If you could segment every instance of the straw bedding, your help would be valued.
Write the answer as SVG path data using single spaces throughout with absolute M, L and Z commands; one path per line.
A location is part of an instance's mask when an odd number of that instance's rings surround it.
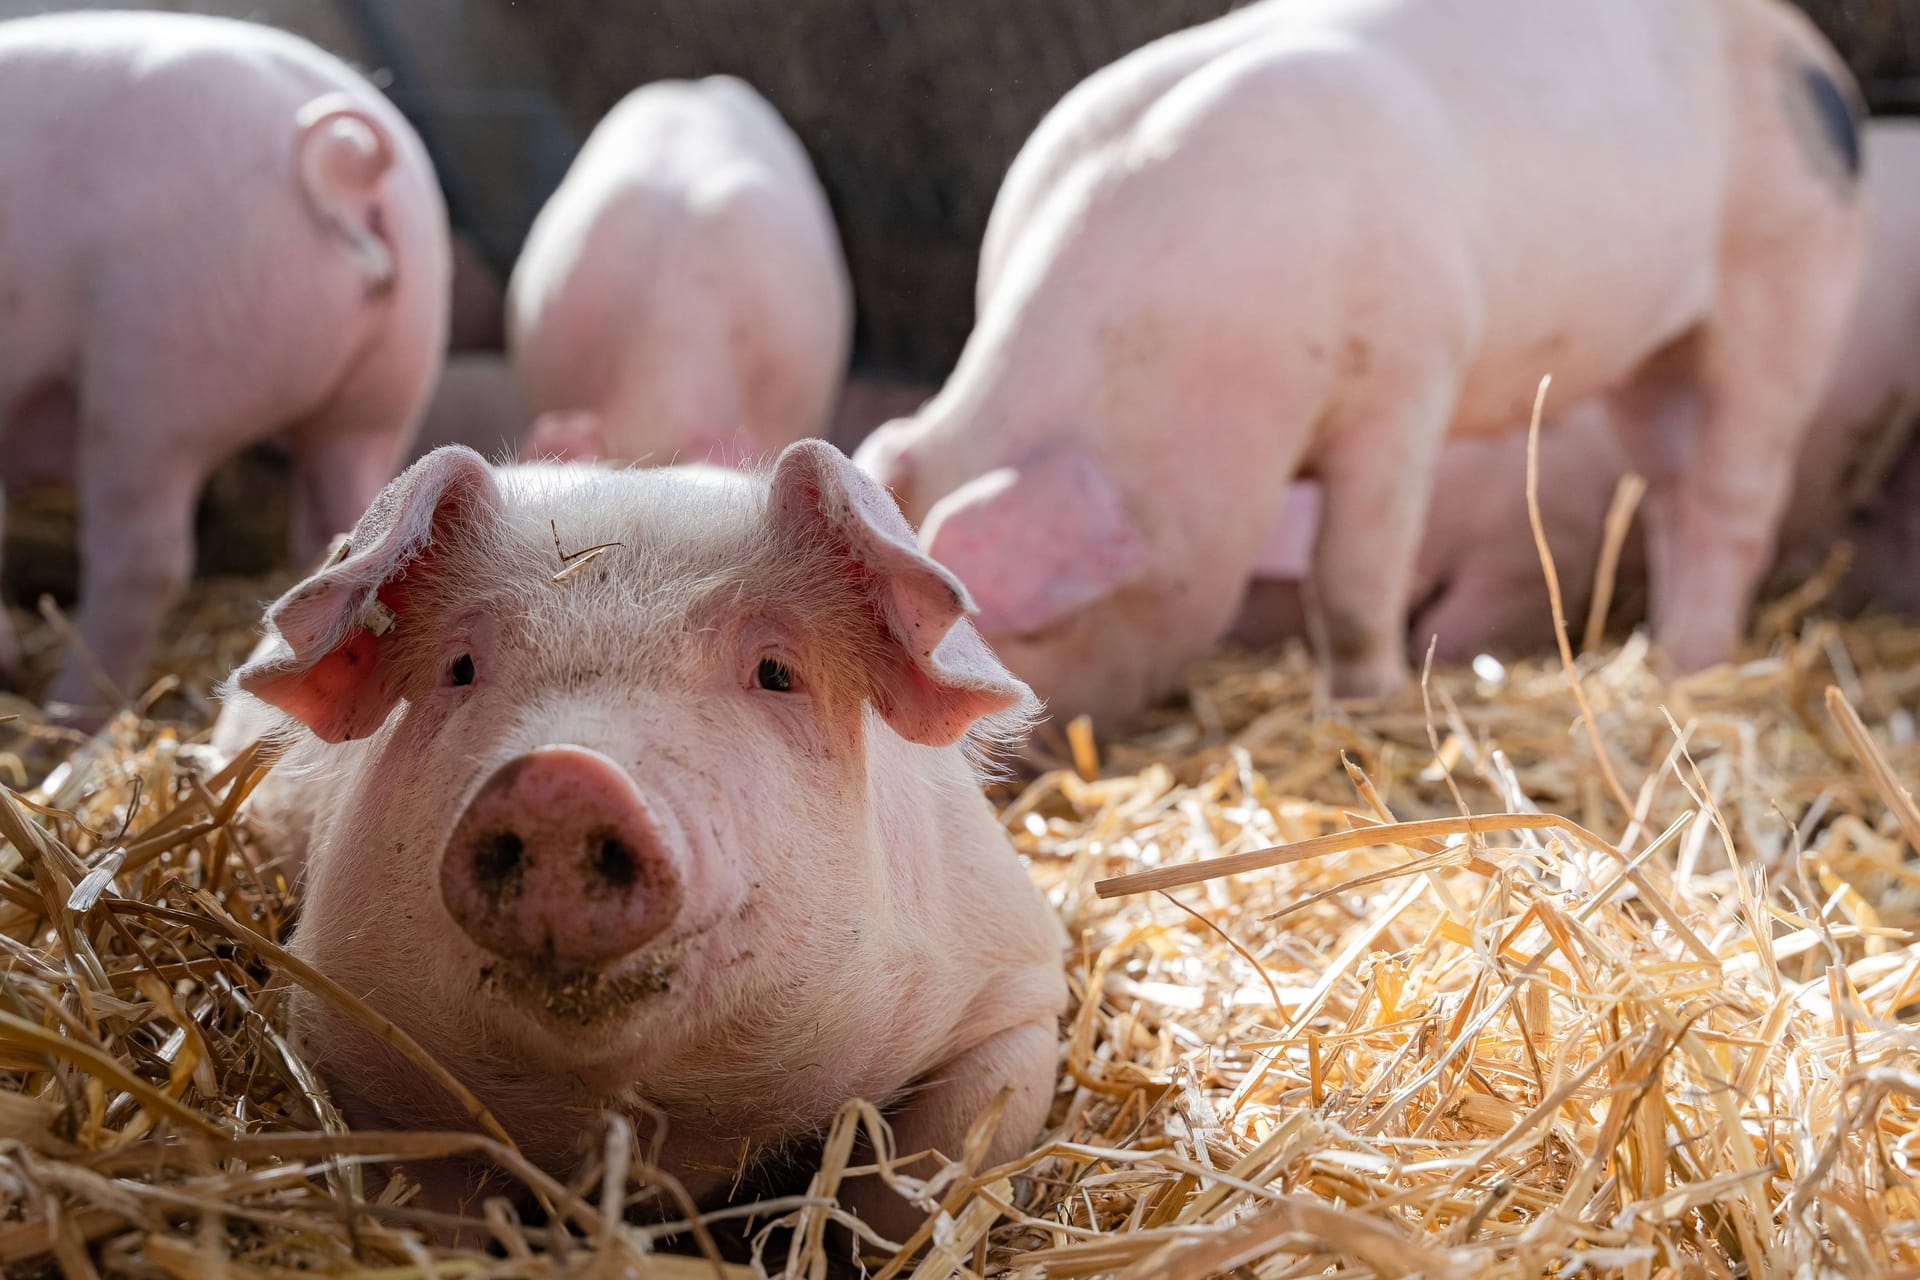
M 1074 1007 L 1062 1031 L 1062 1081 L 1047 1145 L 1014 1168 L 902 1166 L 940 1208 L 906 1260 L 868 1242 L 869 1267 L 884 1276 L 1920 1276 L 1920 1063 L 1911 1016 L 1920 1002 L 1920 813 L 1900 784 L 1919 769 L 1920 629 L 1882 621 L 1840 625 L 1779 614 L 1744 662 L 1681 681 L 1664 680 L 1637 639 L 1580 659 L 1585 713 L 1557 661 L 1434 673 L 1417 697 L 1377 707 L 1327 702 L 1303 653 L 1216 659 L 1193 674 L 1190 696 L 1111 744 L 1077 729 L 1041 747 L 1058 765 L 999 796 L 1012 838 L 1070 927 Z M 543 1178 L 486 1136 L 349 1134 L 280 1025 L 290 983 L 351 1003 L 281 951 L 299 902 L 238 808 L 259 762 L 216 768 L 190 745 L 206 704 L 176 696 L 185 725 L 125 719 L 92 744 L 49 737 L 28 709 L 1 729 L 0 876 L 0 1269 L 10 1275 L 690 1276 L 765 1273 L 854 1275 L 828 1205 L 868 1113 L 851 1106 L 828 1135 L 813 1184 L 741 1227 L 738 1216 L 666 1235 L 680 1213 L 619 1124 L 572 1180 Z M 485 1210 L 482 1252 L 439 1245 L 390 1162 L 458 1149 L 488 1155 L 529 1193 Z M 163 667 L 200 690 L 244 647 L 262 584 L 205 590 L 179 624 Z

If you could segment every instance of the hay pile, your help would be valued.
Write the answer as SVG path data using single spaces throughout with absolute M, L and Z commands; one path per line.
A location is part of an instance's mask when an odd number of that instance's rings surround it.
M 1896 780 L 1919 776 L 1920 628 L 1791 622 L 1793 633 L 1739 665 L 1668 683 L 1636 640 L 1581 662 L 1600 756 L 1558 664 L 1436 673 L 1419 699 L 1373 708 L 1327 703 L 1304 656 L 1219 659 L 1195 674 L 1190 698 L 1124 742 L 1061 741 L 1064 762 L 1006 799 L 1005 823 L 1077 940 L 1051 1141 L 1017 1168 L 946 1170 L 926 1185 L 943 1207 L 918 1260 L 874 1263 L 882 1276 L 1750 1276 L 1920 1275 L 1920 1058 L 1909 1014 L 1920 1001 L 1920 814 Z M 278 1276 L 310 1271 L 385 1276 L 715 1275 L 708 1233 L 678 1232 L 679 1256 L 652 1254 L 663 1229 L 621 1225 L 617 1207 L 646 1195 L 621 1128 L 570 1184 L 541 1178 L 486 1137 L 348 1133 L 279 1026 L 291 983 L 352 1004 L 279 950 L 298 901 L 236 809 L 259 770 L 249 759 L 219 770 L 198 760 L 181 729 L 127 720 L 0 804 L 0 1269 L 11 1275 Z M 376 1176 L 396 1158 L 457 1149 L 490 1153 L 554 1211 L 546 1222 L 495 1203 L 482 1227 L 493 1254 L 435 1247 L 404 1183 Z M 851 1107 L 831 1135 L 812 1193 L 768 1206 L 764 1271 L 847 1275 L 826 1208 L 863 1116 Z M 13 745 L 46 746 L 16 721 Z

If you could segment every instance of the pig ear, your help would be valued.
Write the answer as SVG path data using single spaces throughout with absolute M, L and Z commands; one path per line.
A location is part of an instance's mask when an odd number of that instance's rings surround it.
M 893 419 L 878 426 L 861 442 L 852 455 L 853 463 L 891 492 L 902 505 L 910 505 L 913 475 L 907 451 L 912 438 L 913 419 Z
M 1146 563 L 1145 546 L 1104 468 L 1076 443 L 1055 443 L 1029 454 L 1013 465 L 974 478 L 939 500 L 928 513 L 921 538 L 929 553 L 972 587 L 979 604 L 978 625 L 989 634 L 1034 632 L 1138 579 Z
M 829 443 L 805 439 L 786 448 L 775 465 L 770 502 L 771 518 L 791 537 L 824 541 L 838 553 L 846 573 L 866 587 L 883 642 L 876 650 L 872 697 L 877 709 L 900 736 L 923 745 L 944 746 L 961 739 L 979 718 L 1031 705 L 1031 691 L 1004 668 L 965 618 L 972 606 L 960 581 L 918 549 L 911 529 L 888 494 Z
M 266 617 L 278 641 L 257 651 L 235 674 L 232 684 L 295 717 L 326 742 L 339 742 L 366 736 L 379 727 L 398 700 L 400 683 L 393 659 L 397 638 L 410 622 L 408 602 L 452 527 L 498 511 L 499 496 L 491 470 L 478 454 L 464 447 L 450 445 L 426 455 L 379 494 L 331 562 L 288 592 L 270 608 Z

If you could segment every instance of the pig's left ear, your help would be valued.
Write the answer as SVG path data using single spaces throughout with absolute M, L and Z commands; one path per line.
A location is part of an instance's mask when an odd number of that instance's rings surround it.
M 365 737 L 380 726 L 399 699 L 401 674 L 393 657 L 409 626 L 419 626 L 409 607 L 455 526 L 483 519 L 498 509 L 499 495 L 490 466 L 469 448 L 453 445 L 432 451 L 387 486 L 375 499 L 331 562 L 281 597 L 266 614 L 277 644 L 260 646 L 229 683 L 295 717 L 328 743 Z
M 776 463 L 770 498 L 771 519 L 791 537 L 824 541 L 840 555 L 846 573 L 864 585 L 884 641 L 876 650 L 873 695 L 876 708 L 900 736 L 923 745 L 945 746 L 961 739 L 980 718 L 1033 704 L 1032 693 L 999 662 L 965 617 L 972 604 L 959 580 L 918 549 L 911 529 L 888 494 L 834 447 L 820 440 L 804 440 L 786 448 Z

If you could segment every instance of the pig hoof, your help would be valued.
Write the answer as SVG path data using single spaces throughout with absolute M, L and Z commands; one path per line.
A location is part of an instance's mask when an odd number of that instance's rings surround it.
M 1736 646 L 1730 641 L 1709 636 L 1684 634 L 1663 640 L 1661 646 L 1675 673 L 1681 675 L 1691 674 L 1728 661 L 1733 655 Z
M 1410 681 L 1405 664 L 1395 658 L 1361 665 L 1335 664 L 1332 674 L 1332 693 L 1337 698 L 1376 699 L 1392 697 L 1405 689 Z

